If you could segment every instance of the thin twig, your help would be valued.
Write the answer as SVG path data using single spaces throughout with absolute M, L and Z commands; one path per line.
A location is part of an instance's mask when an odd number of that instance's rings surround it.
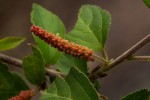
M 102 53 L 101 51 L 103 57 L 108 61 L 109 60 L 108 55 L 105 49 L 102 49 Z
M 0 60 L 8 64 L 16 66 L 20 68 L 22 67 L 22 61 L 19 59 L 12 57 L 2 54 L 0 54 Z M 54 77 L 55 76 L 56 78 L 57 75 L 64 76 L 63 74 L 57 71 L 55 71 L 51 69 L 45 68 L 46 72 L 46 76 L 47 75 Z
M 46 72 L 50 74 L 54 73 L 52 74 L 57 75 L 59 75 L 64 77 L 64 74 L 55 70 L 49 69 L 50 68 L 45 68 Z
M 8 56 L 3 54 L 0 54 L 0 60 L 8 64 L 10 64 L 18 67 L 22 67 L 22 61 L 13 57 Z
M 145 61 L 150 61 L 150 56 L 132 56 L 126 59 L 128 60 L 132 60 Z
M 42 86 L 37 86 L 32 89 L 33 93 L 33 97 L 34 96 L 40 91 L 41 87 Z
M 137 51 L 150 42 L 150 34 L 149 34 L 140 41 L 125 52 L 122 54 L 117 58 L 108 64 L 108 66 L 103 66 L 105 67 L 100 68 L 98 72 L 105 72 L 111 69 L 115 66 L 119 64 L 129 57 L 130 56 L 132 55 Z
M 104 63 L 108 63 L 106 62 L 108 61 L 103 58 L 95 54 L 91 55 L 96 59 L 100 60 L 100 62 Z

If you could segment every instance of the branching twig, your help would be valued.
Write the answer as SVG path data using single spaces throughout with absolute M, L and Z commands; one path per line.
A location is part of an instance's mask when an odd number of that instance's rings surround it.
M 111 69 L 115 66 L 119 64 L 132 55 L 137 51 L 150 42 L 150 34 L 147 35 L 147 36 L 140 41 L 125 52 L 122 54 L 117 58 L 108 64 L 108 66 L 103 66 L 105 67 L 100 68 L 98 72 L 105 72 Z
M 101 67 L 99 67 L 99 70 L 97 66 L 96 71 L 94 68 L 93 70 L 91 74 L 90 73 L 89 78 L 96 79 L 98 75 L 99 74 L 103 73 L 113 68 L 115 68 L 113 67 L 119 64 L 125 60 L 131 59 L 131 57 L 134 53 L 150 42 L 150 34 L 147 35 L 147 36 L 140 41 L 125 52 L 119 56 L 119 57 L 112 61 L 111 60 L 109 64 L 106 64 Z M 140 60 L 145 59 L 149 59 L 149 56 L 146 57 L 146 58 L 143 56 L 138 57 L 140 56 L 136 57 L 138 56 L 132 58 L 132 59 L 137 60 L 138 59 L 142 59 Z
M 8 64 L 10 64 L 16 66 L 20 68 L 22 67 L 22 61 L 13 57 L 8 56 L 3 54 L 0 54 L 0 60 Z M 63 76 L 65 76 L 63 74 L 57 71 L 52 70 L 52 69 L 45 68 L 46 72 L 47 73 L 45 74 L 53 77 L 58 75 Z

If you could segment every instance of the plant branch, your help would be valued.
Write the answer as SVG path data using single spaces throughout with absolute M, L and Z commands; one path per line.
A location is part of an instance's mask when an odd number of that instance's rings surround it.
M 19 59 L 12 57 L 2 54 L 0 54 L 0 60 L 8 64 L 16 66 L 20 68 L 22 67 L 22 61 Z M 46 75 L 49 75 L 51 78 L 51 76 L 54 77 L 55 76 L 56 78 L 57 75 L 64 76 L 63 74 L 57 71 L 51 69 L 45 68 L 46 72 Z
M 133 46 L 122 54 L 117 58 L 108 64 L 108 66 L 103 66 L 105 67 L 100 68 L 98 72 L 105 72 L 111 69 L 115 66 L 119 64 L 132 55 L 137 51 L 150 42 L 150 34 L 149 34 L 140 41 Z
M 18 59 L 12 57 L 2 54 L 0 54 L 0 60 L 8 64 L 10 64 L 18 67 L 22 67 L 22 61 Z
M 132 60 L 145 61 L 149 61 L 150 60 L 150 56 L 132 56 L 126 59 L 128 60 Z
M 50 74 L 59 75 L 63 77 L 64 77 L 64 74 L 55 70 L 49 69 L 50 68 L 45 68 L 45 69 L 48 75 L 49 74 L 52 75 Z
M 34 96 L 41 90 L 41 86 L 36 86 L 36 87 L 32 89 L 33 95 Z
M 98 59 L 99 60 L 103 63 L 108 63 L 106 62 L 108 61 L 103 58 L 95 54 L 91 55 L 95 58 L 93 59 Z

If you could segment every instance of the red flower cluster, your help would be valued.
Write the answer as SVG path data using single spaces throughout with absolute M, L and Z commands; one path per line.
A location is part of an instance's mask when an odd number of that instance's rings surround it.
M 30 99 L 33 95 L 33 91 L 31 90 L 25 90 L 27 91 L 22 91 L 16 96 L 9 99 L 7 100 L 30 100 Z
M 64 39 L 57 35 L 50 33 L 49 33 L 41 28 L 37 26 L 33 25 L 31 28 L 31 32 L 34 32 L 34 34 L 46 42 L 47 43 L 52 45 L 50 46 L 57 48 L 59 51 L 64 52 L 67 54 L 69 54 L 76 57 L 76 56 L 80 58 L 84 59 L 88 61 L 93 61 L 94 59 L 92 57 L 93 52 L 92 49 L 87 48 L 87 47 L 76 44 L 73 42 L 69 42 L 69 41 Z

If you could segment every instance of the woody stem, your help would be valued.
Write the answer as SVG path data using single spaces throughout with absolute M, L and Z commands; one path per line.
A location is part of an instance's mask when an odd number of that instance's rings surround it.
M 2 61 L 8 64 L 10 64 L 16 66 L 20 68 L 22 67 L 22 61 L 19 59 L 12 57 L 2 54 L 0 54 L 0 61 Z M 51 69 L 45 68 L 46 72 L 46 75 L 49 75 L 51 77 L 52 76 L 53 77 L 58 75 L 63 76 L 65 76 L 63 74 L 57 71 L 55 71 Z
M 140 41 L 134 45 L 129 49 L 122 54 L 114 60 L 107 65 L 109 66 L 105 66 L 99 69 L 98 72 L 105 72 L 113 68 L 117 65 L 121 63 L 126 59 L 127 59 L 137 51 L 150 42 L 150 34 L 149 34 Z

